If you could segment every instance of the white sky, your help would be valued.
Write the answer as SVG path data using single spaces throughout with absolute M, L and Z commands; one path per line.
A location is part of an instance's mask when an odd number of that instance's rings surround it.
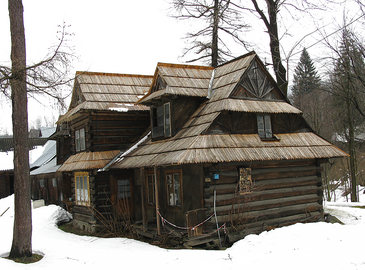
M 183 63 L 185 59 L 180 59 L 185 44 L 182 38 L 196 24 L 183 21 L 178 21 L 168 16 L 169 0 L 135 0 L 131 1 L 109 0 L 64 0 L 60 1 L 52 0 L 23 0 L 28 64 L 42 59 L 46 54 L 50 46 L 57 43 L 56 33 L 60 24 L 64 23 L 71 25 L 70 30 L 74 35 L 69 44 L 73 45 L 79 58 L 79 62 L 74 62 L 75 71 L 113 72 L 117 73 L 153 75 L 157 62 L 178 63 Z M 283 37 L 282 43 L 287 51 L 301 38 L 306 34 L 311 32 L 317 25 L 321 26 L 327 22 L 320 16 L 314 16 L 302 22 L 299 15 L 293 22 L 284 21 L 291 35 L 284 35 L 284 29 L 281 30 Z M 8 9 L 6 0 L 1 0 L 0 5 L 0 64 L 10 65 L 10 39 Z M 257 26 L 257 30 L 246 34 L 247 40 L 257 44 L 253 48 L 263 60 L 270 60 L 267 35 L 263 33 L 262 21 L 247 21 Z M 29 123 L 34 122 L 36 118 L 45 116 L 57 119 L 59 112 L 52 108 L 52 101 L 46 101 L 44 106 L 30 99 L 29 104 Z M 11 114 L 10 103 L 4 101 L 4 97 L 0 95 L 0 134 L 6 131 L 11 134 Z M 242 48 L 231 42 L 234 55 L 238 56 L 247 53 L 246 49 Z M 313 60 L 323 53 L 318 45 L 313 49 L 308 50 Z M 292 73 L 300 55 L 299 53 L 291 59 L 290 73 Z M 308 46 L 320 38 L 318 36 L 302 41 L 303 46 Z M 333 19 L 334 14 L 328 11 L 329 20 Z M 298 45 L 295 50 L 299 52 L 303 49 Z M 334 23 L 328 27 L 330 31 L 334 29 Z M 341 16 L 342 8 L 337 9 Z

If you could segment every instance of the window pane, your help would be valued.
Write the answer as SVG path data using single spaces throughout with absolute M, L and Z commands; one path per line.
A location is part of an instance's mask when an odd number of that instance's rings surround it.
M 86 130 L 82 129 L 80 131 L 80 150 L 85 150 L 85 131 Z
M 168 184 L 172 184 L 172 175 L 171 174 L 167 174 L 166 176 L 166 180 Z
M 57 187 L 57 180 L 58 179 L 54 178 L 53 177 L 52 182 L 53 187 Z
M 87 176 L 82 177 L 84 178 L 84 182 L 83 186 L 84 192 L 84 201 L 87 202 L 89 201 L 88 197 L 89 199 L 88 189 Z
M 272 134 L 271 121 L 270 115 L 265 115 L 265 132 L 266 138 L 272 138 Z
M 80 177 L 76 177 L 76 193 L 77 201 L 80 201 L 81 200 L 80 185 Z
M 83 177 L 78 178 L 80 179 L 79 182 L 79 187 L 80 197 L 80 201 L 84 201 L 84 194 L 83 181 Z
M 174 195 L 175 199 L 174 201 L 175 205 L 179 206 L 181 205 L 180 194 L 180 179 L 179 174 L 174 174 Z

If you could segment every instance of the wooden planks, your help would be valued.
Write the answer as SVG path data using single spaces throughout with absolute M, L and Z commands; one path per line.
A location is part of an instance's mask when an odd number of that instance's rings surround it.
M 262 231 L 266 229 L 270 226 L 282 226 L 286 223 L 299 221 L 311 217 L 318 219 L 322 217 L 323 212 L 322 199 L 321 167 L 316 166 L 316 160 L 312 160 L 277 162 L 264 162 L 251 164 L 251 175 L 253 183 L 251 193 L 243 194 L 238 193 L 238 167 L 244 167 L 245 163 L 227 164 L 222 164 L 219 169 L 219 180 L 213 181 L 204 187 L 204 206 L 208 209 L 207 216 L 214 212 L 212 208 L 214 203 L 213 192 L 216 191 L 216 204 L 217 220 L 220 225 L 224 223 L 231 225 L 231 233 L 233 233 L 230 240 L 243 238 L 244 233 L 234 233 L 235 229 L 240 231 L 250 228 L 249 232 L 256 231 Z M 208 222 L 207 226 L 213 226 L 213 223 Z

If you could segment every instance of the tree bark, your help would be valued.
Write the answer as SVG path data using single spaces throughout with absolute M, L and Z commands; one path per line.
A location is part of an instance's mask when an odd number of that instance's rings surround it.
M 276 77 L 277 83 L 281 91 L 287 96 L 287 91 L 288 83 L 286 77 L 286 70 L 281 61 L 280 48 L 280 43 L 278 35 L 277 17 L 278 11 L 278 6 L 280 2 L 279 0 L 266 0 L 268 15 L 268 19 L 264 12 L 260 8 L 256 0 L 251 0 L 254 6 L 256 11 L 260 17 L 263 21 L 267 29 L 270 39 L 270 48 L 273 64 L 274 70 Z
M 218 65 L 218 34 L 219 16 L 219 8 L 218 4 L 219 4 L 218 0 L 215 0 L 214 3 L 214 12 L 213 25 L 212 44 L 212 62 L 211 66 L 213 67 L 217 67 Z
M 278 33 L 277 19 L 278 5 L 277 1 L 267 1 L 269 18 L 269 25 L 268 30 L 270 38 L 270 48 L 273 64 L 274 70 L 276 77 L 277 83 L 281 91 L 287 96 L 287 91 L 288 83 L 286 77 L 286 70 L 281 61 L 280 48 Z
M 31 243 L 32 233 L 31 206 L 30 184 L 29 171 L 28 128 L 28 124 L 26 74 L 26 57 L 25 36 L 23 16 L 23 6 L 21 0 L 9 0 L 8 5 L 10 21 L 12 74 L 10 81 L 11 88 L 12 108 L 12 117 L 14 144 L 14 194 L 15 198 L 14 205 L 15 209 L 14 220 L 13 241 L 9 257 L 13 258 L 17 257 L 32 256 L 32 247 Z

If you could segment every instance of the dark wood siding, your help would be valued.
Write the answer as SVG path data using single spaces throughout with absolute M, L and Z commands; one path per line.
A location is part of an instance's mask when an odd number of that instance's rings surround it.
M 105 113 L 92 113 L 89 115 L 80 116 L 72 121 L 71 132 L 71 139 L 72 153 L 75 154 L 75 131 L 85 127 L 86 151 L 96 152 L 114 150 L 124 150 L 131 146 L 146 130 L 150 124 L 149 111 L 141 111 L 143 112 L 120 114 L 114 113 L 109 114 Z
M 243 231 L 252 229 L 262 230 L 309 219 L 320 219 L 323 214 L 323 208 L 322 204 L 323 196 L 321 177 L 321 168 L 315 160 L 303 160 L 299 161 L 256 162 L 251 164 L 222 164 L 216 172 L 219 173 L 219 180 L 213 181 L 207 185 L 204 191 L 205 201 L 205 205 L 208 209 L 207 215 L 213 213 L 214 197 L 214 190 L 216 190 L 216 207 L 217 217 L 219 224 L 233 225 L 236 230 L 241 231 L 238 235 L 232 236 L 229 240 L 236 241 L 236 237 L 240 237 Z M 251 175 L 253 184 L 251 193 L 240 195 L 238 188 L 238 181 L 239 177 L 238 172 L 238 167 L 247 167 L 251 168 Z
M 213 123 L 207 132 L 207 134 L 252 134 L 257 133 L 257 113 L 227 112 L 222 112 Z M 272 130 L 274 134 L 291 133 L 306 130 L 310 130 L 310 127 L 305 123 L 303 119 L 300 115 L 292 114 L 272 114 L 271 116 Z
M 0 174 L 0 199 L 3 198 L 4 198 L 14 193 L 14 174 L 13 170 L 9 171 L 1 171 Z

